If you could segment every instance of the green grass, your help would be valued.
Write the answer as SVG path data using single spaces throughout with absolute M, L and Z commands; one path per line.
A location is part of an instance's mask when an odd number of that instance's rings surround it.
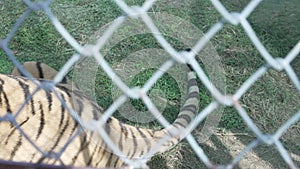
M 277 127 L 283 124 L 292 114 L 295 110 L 299 109 L 299 96 L 284 74 L 270 71 L 260 79 L 241 99 L 241 103 L 253 120 L 263 132 L 270 133 L 275 132 Z M 58 69 L 76 52 L 61 36 L 52 25 L 46 15 L 42 12 L 35 12 L 30 15 L 19 29 L 9 45 L 20 62 L 29 61 L 40 61 Z M 274 4 L 273 0 L 263 2 L 249 17 L 249 21 L 260 39 L 274 57 L 284 57 L 299 40 L 300 14 L 298 8 L 299 0 L 284 1 Z M 232 94 L 260 67 L 266 63 L 254 46 L 241 26 L 226 25 L 221 31 L 217 33 L 211 41 L 214 47 L 220 56 L 226 79 L 226 89 L 219 89 L 228 94 Z M 92 1 L 75 0 L 71 1 L 56 1 L 51 5 L 51 9 L 73 37 L 82 45 L 92 41 L 90 37 L 103 26 L 112 21 L 123 13 L 119 7 L 110 0 Z M 205 33 L 211 26 L 219 20 L 221 16 L 208 1 L 202 0 L 198 1 L 192 0 L 183 2 L 166 0 L 153 6 L 149 11 L 158 12 L 165 12 L 182 18 L 189 21 Z M 149 33 L 127 37 L 111 48 L 105 57 L 110 64 L 118 63 L 132 53 L 148 48 L 162 48 Z M 154 168 L 193 168 L 204 165 L 198 163 L 196 156 L 185 141 L 169 152 L 161 155 L 155 156 L 150 164 Z M 176 117 L 180 107 L 180 94 L 176 81 L 176 77 L 172 77 L 167 74 L 154 85 L 150 91 L 156 89 L 162 90 L 168 100 L 167 107 L 163 113 L 169 121 L 173 121 Z M 0 39 L 5 38 L 15 22 L 26 9 L 22 2 L 14 0 L 10 1 L 6 0 L 0 3 Z M 107 109 L 113 101 L 112 94 L 112 82 L 103 71 L 99 68 L 96 79 L 96 91 L 98 104 Z M 218 128 L 239 132 L 250 132 L 246 125 L 233 107 L 228 107 L 223 110 L 221 119 Z M 290 150 L 297 154 L 299 151 L 295 150 L 295 143 L 290 139 L 299 140 L 299 127 L 294 126 L 282 139 Z M 133 86 L 141 86 L 153 75 L 153 69 L 148 69 L 135 76 L 128 85 Z M 0 73 L 8 73 L 12 70 L 13 66 L 4 52 L 0 49 Z M 208 91 L 199 81 L 201 103 L 199 108 L 204 109 L 212 99 Z M 241 11 L 248 1 L 224 1 L 226 7 L 232 11 Z M 165 35 L 166 39 L 177 49 L 183 49 L 190 47 L 175 38 Z M 211 147 L 203 143 L 204 149 L 208 151 L 208 156 L 214 159 L 218 163 L 224 163 L 229 162 L 213 156 L 218 153 L 210 153 Z M 300 60 L 298 56 L 291 64 L 300 78 Z M 140 100 L 130 100 L 137 110 L 146 111 L 145 107 Z M 157 122 L 147 124 L 134 124 L 139 126 L 157 128 L 161 128 Z M 141 5 L 143 1 L 131 0 L 126 2 L 130 5 Z M 117 112 L 115 116 L 126 122 L 133 124 Z M 202 123 L 196 131 L 200 130 L 203 125 Z M 222 148 L 218 142 L 217 147 Z M 211 139 L 216 142 L 217 138 Z

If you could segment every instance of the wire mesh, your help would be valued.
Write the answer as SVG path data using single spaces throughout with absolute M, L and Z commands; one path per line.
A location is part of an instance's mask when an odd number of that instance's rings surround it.
M 122 9 L 125 14 L 117 18 L 106 30 L 103 35 L 99 38 L 95 44 L 82 45 L 77 42 L 59 20 L 52 11 L 50 7 L 52 0 L 33 2 L 29 0 L 22 0 L 27 5 L 27 9 L 23 14 L 16 22 L 13 27 L 7 35 L 5 39 L 0 39 L 0 46 L 5 52 L 7 56 L 13 63 L 23 74 L 32 79 L 33 77 L 23 69 L 9 45 L 18 30 L 29 15 L 34 12 L 41 11 L 46 14 L 48 18 L 59 33 L 77 52 L 64 66 L 50 84 L 39 83 L 40 88 L 50 90 L 61 81 L 75 63 L 82 57 L 93 57 L 111 79 L 124 94 L 115 101 L 103 114 L 101 119 L 92 123 L 84 123 L 77 114 L 69 107 L 71 115 L 86 129 L 98 131 L 108 146 L 128 164 L 135 167 L 140 166 L 145 162 L 141 160 L 130 160 L 114 145 L 102 126 L 112 115 L 117 108 L 125 102 L 126 98 L 142 99 L 152 114 L 156 116 L 159 112 L 151 100 L 146 94 L 150 87 L 165 73 L 157 72 L 142 88 L 129 88 L 123 81 L 114 71 L 100 52 L 105 44 L 122 25 L 126 18 L 141 19 L 157 41 L 173 60 L 163 64 L 160 68 L 164 72 L 171 68 L 175 62 L 187 64 L 186 63 L 190 64 L 200 80 L 210 92 L 214 99 L 205 109 L 201 110 L 197 116 L 186 130 L 181 132 L 188 133 L 186 138 L 189 143 L 199 158 L 207 167 L 212 168 L 224 167 L 225 168 L 232 168 L 250 151 L 255 147 L 261 144 L 274 145 L 284 160 L 290 168 L 297 168 L 290 155 L 281 142 L 280 139 L 284 132 L 292 125 L 298 122 L 300 118 L 300 111 L 296 112 L 281 126 L 273 134 L 265 134 L 260 130 L 249 116 L 241 104 L 240 99 L 264 74 L 272 69 L 279 71 L 285 71 L 295 88 L 300 92 L 300 82 L 295 72 L 291 66 L 291 62 L 300 54 L 300 41 L 295 45 L 285 57 L 277 58 L 271 55 L 257 36 L 247 18 L 256 8 L 260 4 L 261 0 L 253 0 L 249 2 L 241 12 L 229 12 L 219 0 L 211 0 L 211 2 L 217 10 L 223 17 L 216 23 L 195 43 L 190 52 L 183 52 L 178 51 L 164 38 L 147 12 L 156 1 L 152 0 L 146 0 L 142 6 L 128 6 L 124 1 L 118 0 L 114 2 Z M 197 53 L 201 52 L 211 38 L 213 38 L 226 24 L 241 25 L 244 30 L 266 63 L 262 66 L 243 83 L 235 93 L 231 94 L 223 94 L 211 81 L 195 58 Z M 190 129 L 201 122 L 211 113 L 221 105 L 234 107 L 242 118 L 250 130 L 255 134 L 256 138 L 239 154 L 228 164 L 217 165 L 212 162 L 201 147 L 190 133 Z M 14 116 L 7 112 L 4 116 L 0 117 L 0 122 L 8 121 L 15 125 L 15 126 L 38 151 L 46 157 L 50 157 L 52 155 L 40 149 L 35 144 L 29 137 L 26 137 L 26 131 L 22 131 Z M 159 117 L 158 121 L 165 127 L 171 125 L 164 119 Z M 53 158 L 59 158 L 64 149 L 64 146 L 61 152 L 56 154 Z M 163 144 L 167 139 L 158 143 L 157 147 Z M 150 151 L 146 156 L 153 156 Z M 28 102 L 29 98 L 24 103 Z M 71 142 L 72 138 L 68 141 Z

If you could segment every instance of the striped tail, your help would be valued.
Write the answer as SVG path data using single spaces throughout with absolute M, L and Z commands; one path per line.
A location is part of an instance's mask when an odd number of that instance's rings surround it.
M 182 133 L 182 130 L 188 127 L 188 126 L 192 121 L 195 117 L 198 111 L 199 107 L 199 91 L 198 84 L 197 84 L 195 72 L 193 71 L 192 70 L 190 66 L 188 66 L 187 79 L 188 77 L 188 94 L 186 99 L 177 117 L 177 118 L 170 127 L 164 129 L 159 132 L 155 132 L 157 133 L 153 136 L 159 138 L 165 137 L 167 136 L 173 138 L 168 141 L 168 142 L 164 143 L 163 147 L 159 149 L 158 153 L 159 152 L 163 152 L 180 142 L 186 135 L 188 133 Z
M 197 84 L 196 77 L 195 73 L 189 68 L 187 73 L 188 77 L 188 93 L 187 98 L 184 103 L 178 115 L 176 120 L 167 128 L 161 130 L 157 130 L 147 129 L 136 127 L 121 123 L 120 121 L 112 117 L 109 122 L 110 127 L 109 134 L 111 138 L 115 145 L 119 145 L 119 149 L 130 159 L 136 159 L 146 156 L 144 157 L 148 159 L 151 155 L 164 152 L 181 141 L 186 135 L 177 132 L 180 130 L 188 127 L 189 123 L 194 119 L 199 108 L 199 89 Z M 156 144 L 167 137 L 169 139 L 161 145 Z

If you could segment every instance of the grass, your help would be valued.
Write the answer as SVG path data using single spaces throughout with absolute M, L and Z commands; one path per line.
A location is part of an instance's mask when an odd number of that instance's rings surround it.
M 257 126 L 265 133 L 272 133 L 290 117 L 299 108 L 299 93 L 293 87 L 285 74 L 274 71 L 269 71 L 250 88 L 241 99 L 241 103 Z M 9 44 L 20 62 L 29 61 L 40 61 L 58 69 L 76 52 L 57 32 L 43 12 L 35 12 L 28 17 Z M 259 38 L 274 57 L 284 57 L 299 40 L 300 14 L 297 8 L 300 4 L 297 0 L 277 2 L 270 0 L 261 3 L 249 17 L 249 21 Z M 241 26 L 226 25 L 222 30 L 217 33 L 211 41 L 221 59 L 222 65 L 226 79 L 226 89 L 219 89 L 227 93 L 234 93 L 258 68 L 262 66 L 265 62 L 244 31 Z M 56 1 L 51 5 L 51 9 L 73 37 L 81 44 L 91 42 L 91 36 L 103 26 L 110 22 L 123 13 L 119 7 L 110 0 L 92 1 L 75 0 L 71 1 Z M 208 31 L 211 26 L 219 20 L 221 16 L 208 1 L 201 0 L 197 1 L 193 0 L 181 2 L 165 0 L 161 2 L 157 2 L 150 11 L 157 12 L 164 12 L 187 20 L 204 32 Z M 186 142 L 183 142 L 166 153 L 155 156 L 149 164 L 154 168 L 201 168 L 205 166 L 199 161 L 194 152 Z M 105 57 L 111 65 L 120 62 L 129 55 L 147 48 L 161 48 L 152 35 L 144 34 L 127 37 L 120 41 L 111 48 Z M 167 99 L 167 107 L 163 113 L 169 121 L 173 121 L 180 107 L 180 93 L 176 79 L 168 74 L 158 81 L 151 90 L 160 89 Z M 10 1 L 6 0 L 0 3 L 0 38 L 4 39 L 17 19 L 24 11 L 26 6 L 15 0 Z M 229 152 L 233 145 L 228 142 L 224 141 L 225 137 L 218 137 L 217 134 L 206 142 L 201 144 L 204 150 L 213 162 L 223 164 L 229 163 L 232 158 Z M 222 116 L 218 128 L 226 137 L 227 132 L 252 134 L 234 108 L 226 107 L 222 112 Z M 112 93 L 112 82 L 100 68 L 97 72 L 96 83 L 97 102 L 106 109 L 113 102 Z M 299 122 L 284 134 L 282 140 L 289 151 L 299 155 Z M 148 69 L 136 75 L 127 85 L 133 86 L 142 86 L 152 75 L 154 69 Z M 12 70 L 13 66 L 2 50 L 0 50 L 0 72 L 8 73 Z M 201 110 L 211 102 L 211 96 L 199 80 L 201 104 Z M 225 6 L 231 11 L 241 11 L 248 1 L 224 1 Z M 184 49 L 190 47 L 174 37 L 165 35 L 166 39 L 177 49 Z M 280 157 L 274 156 L 275 160 L 271 160 L 270 156 L 264 155 L 263 150 L 258 148 L 257 152 L 263 160 L 272 162 L 275 167 L 281 164 Z M 300 78 L 300 60 L 298 56 L 291 64 Z M 143 104 L 137 100 L 130 100 L 137 110 L 145 111 Z M 145 127 L 160 128 L 159 123 L 133 124 Z M 246 145 L 252 139 L 241 136 L 237 139 Z M 126 2 L 131 5 L 141 5 L 143 1 L 132 0 Z M 199 133 L 203 123 L 193 133 L 195 137 L 200 137 Z M 132 124 L 119 113 L 115 113 L 120 119 Z M 225 146 L 229 143 L 229 148 Z M 175 26 L 180 23 L 174 23 Z

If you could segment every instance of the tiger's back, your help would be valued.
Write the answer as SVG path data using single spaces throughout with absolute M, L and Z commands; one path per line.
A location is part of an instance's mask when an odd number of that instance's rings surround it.
M 71 117 L 66 107 L 61 104 L 61 100 L 57 98 L 56 94 L 65 102 L 67 106 L 73 108 L 84 121 L 96 120 L 100 118 L 103 109 L 84 95 L 83 92 L 76 88 L 70 89 L 70 82 L 58 84 L 53 91 L 38 90 L 29 100 L 28 97 L 35 91 L 38 86 L 33 82 L 23 77 L 18 76 L 0 75 L 0 113 L 1 117 L 9 118 L 16 115 L 16 123 L 0 122 L 0 133 L 1 137 L 0 142 L 0 159 L 30 162 L 41 162 L 51 164 L 60 164 L 80 166 L 118 167 L 125 166 L 124 161 L 111 151 L 98 134 L 90 131 L 80 132 L 79 136 L 73 137 L 81 131 L 80 125 Z M 124 124 L 112 117 L 103 126 L 115 145 L 122 151 L 125 156 L 131 159 L 140 157 L 150 151 L 151 147 L 155 145 L 159 139 L 169 133 L 166 129 L 157 131 L 139 128 Z M 185 127 L 195 115 L 198 108 L 198 98 L 199 92 L 193 72 L 189 72 L 189 95 L 177 119 L 174 124 L 174 127 Z M 178 142 L 182 138 L 173 138 L 161 147 L 157 152 L 163 152 Z M 18 113 L 19 109 L 27 97 L 28 101 L 22 110 Z M 46 79 L 54 75 L 42 74 Z M 29 138 L 37 147 L 35 147 L 26 139 Z M 17 128 L 17 123 L 24 133 L 21 133 Z M 43 64 L 43 68 L 52 69 Z M 14 71 L 13 74 L 18 75 L 18 71 Z M 34 62 L 28 66 L 34 66 Z M 43 81 L 35 81 L 39 83 Z
M 31 161 L 39 161 L 43 153 L 38 152 L 16 127 L 18 125 L 27 137 L 31 139 L 38 148 L 39 146 L 43 152 L 55 152 L 58 147 L 64 144 L 67 139 L 74 132 L 71 130 L 61 130 L 65 128 L 73 128 L 75 132 L 77 125 L 74 121 L 68 114 L 66 110 L 61 104 L 54 94 L 54 93 L 50 91 L 46 92 L 42 90 L 37 91 L 28 101 L 20 112 L 19 110 L 24 102 L 37 88 L 36 84 L 25 78 L 4 75 L 0 75 L 1 83 L 1 94 L 0 92 L 1 107 L 0 111 L 1 117 L 5 116 L 9 119 L 9 116 L 17 116 L 14 118 L 10 118 L 11 122 L 0 122 L 1 138 L 1 146 L 0 157 L 9 160 L 13 160 L 20 161 L 17 159 L 21 158 L 21 161 L 31 155 Z M 70 103 L 70 97 L 67 97 L 66 93 L 60 92 L 60 94 L 65 100 L 67 104 Z M 60 140 L 56 144 L 48 140 Z

